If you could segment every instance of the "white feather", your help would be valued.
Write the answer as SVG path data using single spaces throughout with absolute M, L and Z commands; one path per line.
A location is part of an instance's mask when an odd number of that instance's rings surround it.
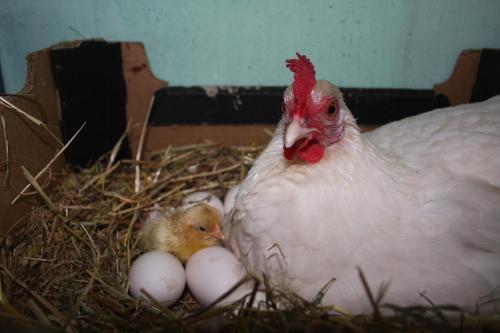
M 343 140 L 328 147 L 323 159 L 318 164 L 292 163 L 283 158 L 284 121 L 280 122 L 270 144 L 258 159 L 241 185 L 227 224 L 230 245 L 251 273 L 261 277 L 265 274 L 274 285 L 293 290 L 311 300 L 331 278 L 337 279 L 322 301 L 326 304 L 335 304 L 354 312 L 370 311 L 367 295 L 358 276 L 357 266 L 362 269 L 372 289 L 377 290 L 383 283 L 390 283 L 384 301 L 401 305 L 427 304 L 421 293 L 437 304 L 450 303 L 466 307 L 473 307 L 479 298 L 492 290 L 500 281 L 500 96 L 484 102 L 437 110 L 389 124 L 365 135 L 360 135 L 355 124 L 347 126 Z M 343 108 L 344 116 L 353 118 L 348 109 Z

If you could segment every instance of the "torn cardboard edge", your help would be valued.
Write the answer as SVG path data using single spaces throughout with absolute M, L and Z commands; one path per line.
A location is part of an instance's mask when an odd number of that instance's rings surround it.
M 38 173 L 53 157 L 61 146 L 44 128 L 35 124 L 22 115 L 0 104 L 0 112 L 5 117 L 6 133 L 9 150 L 6 157 L 4 134 L 0 135 L 0 156 L 4 166 L 0 172 L 0 209 L 2 216 L 0 223 L 0 235 L 7 231 L 10 226 L 19 221 L 31 210 L 37 198 L 33 196 L 25 198 L 12 205 L 11 202 L 28 182 L 24 176 L 21 167 L 22 165 L 33 174 Z M 24 88 L 15 96 L 4 97 L 10 102 L 25 112 L 41 121 L 60 139 L 59 120 L 57 113 L 57 106 L 55 86 L 51 73 L 50 57 L 48 49 L 44 49 L 27 55 L 27 78 Z M 64 159 L 61 155 L 52 165 L 49 172 L 38 181 L 42 184 L 46 182 L 51 173 L 60 171 L 64 165 Z M 8 163 L 8 176 L 5 184 L 3 183 L 7 170 L 5 163 Z
M 470 102 L 472 92 L 475 84 L 482 51 L 480 50 L 464 50 L 458 57 L 452 73 L 447 80 L 434 86 L 434 90 L 438 93 L 448 96 L 451 106 Z

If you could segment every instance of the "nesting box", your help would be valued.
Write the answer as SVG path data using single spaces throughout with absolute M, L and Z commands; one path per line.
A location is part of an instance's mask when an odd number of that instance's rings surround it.
M 281 97 L 285 87 L 169 87 L 166 81 L 156 78 L 150 69 L 143 44 L 135 42 L 108 42 L 92 40 L 64 43 L 28 55 L 28 77 L 24 89 L 17 95 L 3 98 L 0 106 L 4 135 L 0 135 L 0 146 L 5 162 L 0 177 L 4 180 L 0 194 L 0 206 L 3 212 L 0 228 L 4 250 L 23 253 L 20 263 L 26 268 L 20 276 L 3 265 L 1 305 L 12 317 L 26 318 L 3 298 L 4 294 L 26 297 L 26 311 L 50 329 L 56 322 L 60 327 L 124 329 L 126 317 L 138 317 L 133 329 L 155 326 L 151 319 L 159 316 L 168 319 L 169 325 L 179 325 L 178 317 L 159 306 L 149 312 L 146 320 L 140 319 L 143 309 L 127 297 L 126 272 L 136 252 L 133 235 L 140 220 L 155 203 L 177 202 L 182 195 L 192 192 L 192 188 L 222 192 L 241 181 L 262 148 L 268 141 L 281 112 Z M 363 130 L 442 106 L 478 101 L 499 93 L 491 68 L 498 70 L 498 50 L 469 50 L 462 53 L 449 80 L 430 90 L 378 89 L 342 89 L 347 103 L 357 118 Z M 51 243 L 65 240 L 74 244 L 69 259 L 58 264 L 68 265 L 67 273 L 76 277 L 68 284 L 67 310 L 51 302 L 49 292 L 55 290 L 50 281 L 33 289 L 26 282 L 30 274 L 54 274 L 52 262 L 58 261 L 57 255 L 43 248 Z M 35 234 L 5 240 L 5 235 L 29 222 L 34 213 L 42 219 L 49 217 L 50 223 L 41 222 Z M 88 255 L 82 260 L 90 264 L 84 272 L 71 267 L 84 247 Z M 59 173 L 66 173 L 68 178 L 58 181 L 59 188 L 51 188 L 52 179 Z M 92 197 L 79 201 L 89 188 L 103 197 Z M 85 212 L 97 208 L 102 212 L 89 220 Z M 78 169 L 77 176 L 72 175 L 68 165 Z M 40 204 L 48 206 L 48 211 L 37 211 Z M 4 254 L 4 265 L 14 262 Z M 152 160 L 142 161 L 141 156 L 151 155 Z M 106 213 L 106 203 L 116 199 Z M 105 320 L 112 317 L 117 321 L 108 325 Z M 99 307 L 110 312 L 96 314 Z M 110 269 L 102 277 L 103 265 Z M 9 288 L 21 288 L 20 292 L 10 292 Z M 133 171 L 141 169 L 145 174 L 140 175 Z M 33 239 L 44 240 L 34 245 Z M 87 320 L 92 312 L 95 320 Z M 37 237 L 46 232 L 47 238 Z M 86 303 L 91 296 L 93 304 Z

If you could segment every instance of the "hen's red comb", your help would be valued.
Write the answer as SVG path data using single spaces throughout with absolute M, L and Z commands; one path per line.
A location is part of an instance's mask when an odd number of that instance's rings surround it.
M 310 59 L 303 55 L 296 53 L 298 59 L 286 59 L 286 66 L 294 73 L 293 92 L 297 102 L 301 105 L 304 105 L 310 96 L 311 91 L 314 87 L 316 83 L 314 66 L 310 60 Z

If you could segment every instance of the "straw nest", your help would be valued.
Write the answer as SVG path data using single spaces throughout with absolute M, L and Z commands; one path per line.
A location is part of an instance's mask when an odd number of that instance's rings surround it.
M 182 147 L 172 147 L 153 153 L 142 159 L 116 161 L 115 157 L 122 140 L 120 140 L 112 151 L 88 168 L 77 170 L 68 169 L 59 174 L 41 173 L 34 177 L 25 169 L 25 175 L 34 190 L 32 194 L 41 198 L 39 205 L 0 239 L 0 325 L 5 329 L 47 331 L 204 331 L 251 332 L 347 331 L 418 332 L 439 330 L 454 331 L 500 331 L 500 320 L 497 315 L 485 317 L 467 314 L 455 307 L 436 307 L 431 304 L 427 307 L 402 308 L 392 305 L 381 306 L 382 300 L 366 287 L 367 295 L 373 306 L 373 314 L 356 316 L 329 311 L 319 305 L 320 294 L 315 302 L 308 302 L 295 295 L 270 288 L 264 280 L 260 285 L 266 292 L 266 301 L 252 307 L 255 292 L 230 306 L 201 308 L 187 291 L 175 306 L 167 309 L 153 299 L 137 300 L 129 296 L 127 276 L 131 263 L 140 253 L 137 243 L 137 229 L 155 206 L 177 207 L 186 195 L 195 191 L 207 190 L 220 197 L 231 187 L 241 182 L 263 147 L 256 146 L 240 147 L 223 146 L 208 142 Z M 367 285 L 361 272 L 360 279 Z

